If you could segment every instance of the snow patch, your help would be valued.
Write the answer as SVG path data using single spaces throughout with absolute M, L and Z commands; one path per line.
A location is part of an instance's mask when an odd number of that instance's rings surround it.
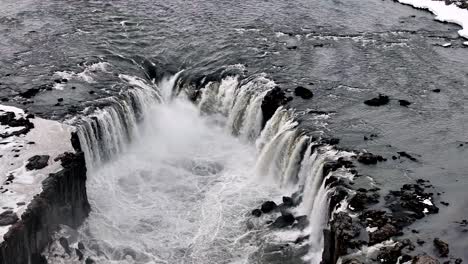
M 463 29 L 458 31 L 459 35 L 463 37 L 468 39 L 468 10 L 462 9 L 454 4 L 446 5 L 444 1 L 420 0 L 397 0 L 401 3 L 410 5 L 416 8 L 426 9 L 436 15 L 435 19 L 444 22 L 454 23 L 460 25 Z

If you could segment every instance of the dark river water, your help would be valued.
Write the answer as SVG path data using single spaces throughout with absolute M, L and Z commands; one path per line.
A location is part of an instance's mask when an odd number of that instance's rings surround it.
M 398 188 L 404 183 L 420 178 L 430 180 L 440 194 L 440 201 L 450 202 L 450 206 L 440 206 L 440 213 L 426 218 L 409 227 L 420 231 L 418 236 L 429 241 L 438 236 L 448 241 L 453 254 L 468 261 L 468 240 L 456 222 L 468 218 L 468 108 L 468 48 L 457 34 L 458 26 L 434 21 L 432 14 L 390 1 L 372 0 L 349 1 L 287 0 L 244 1 L 236 0 L 165 1 L 153 0 L 115 1 L 1 0 L 0 5 L 0 98 L 44 117 L 61 120 L 69 119 L 87 107 L 99 103 L 99 98 L 108 97 L 130 87 L 118 77 L 123 74 L 145 78 L 158 78 L 184 70 L 184 76 L 198 76 L 210 73 L 229 65 L 244 64 L 246 74 L 264 73 L 282 88 L 293 89 L 299 85 L 314 91 L 313 100 L 294 99 L 289 105 L 299 110 L 331 111 L 329 118 L 320 122 L 308 115 L 301 117 L 301 126 L 325 135 L 340 138 L 341 147 L 367 150 L 385 156 L 389 160 L 376 166 L 359 168 L 362 173 L 371 177 L 383 191 Z M 380 107 L 368 107 L 362 103 L 380 93 L 387 95 L 392 99 L 388 105 Z M 31 100 L 16 95 L 31 88 L 42 88 Z M 392 160 L 392 156 L 403 150 L 417 158 L 417 163 L 404 158 Z M 232 148 L 233 155 L 242 156 L 251 150 Z M 413 103 L 408 107 L 399 106 L 399 98 Z M 185 121 L 183 109 L 175 112 Z M 377 134 L 373 140 L 363 140 L 371 134 Z M 421 250 L 433 250 L 428 242 Z M 452 42 L 452 47 L 444 48 L 441 44 Z M 56 82 L 67 77 L 67 82 Z M 57 105 L 58 98 L 65 99 Z M 111 174 L 115 167 L 105 172 Z

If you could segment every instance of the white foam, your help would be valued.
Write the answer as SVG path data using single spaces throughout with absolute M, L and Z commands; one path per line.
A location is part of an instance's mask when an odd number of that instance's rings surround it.
M 426 9 L 436 15 L 435 19 L 444 22 L 454 23 L 459 25 L 463 28 L 458 31 L 459 35 L 463 37 L 468 39 L 468 10 L 462 9 L 454 4 L 446 5 L 444 1 L 422 0 L 397 0 L 401 3 L 410 5 L 416 8 Z
M 74 152 L 70 139 L 73 128 L 55 121 L 46 120 L 37 117 L 29 120 L 36 126 L 25 135 L 7 137 L 1 140 L 2 143 L 9 143 L 0 145 L 0 178 L 3 188 L 0 193 L 0 208 L 7 207 L 16 213 L 20 217 L 34 196 L 38 194 L 42 191 L 42 181 L 47 178 L 49 174 L 57 172 L 62 168 L 59 162 L 53 160 L 59 155 L 66 152 Z M 28 171 L 25 167 L 28 159 L 36 155 L 50 155 L 48 166 L 42 169 Z M 24 117 L 25 113 L 21 109 L 9 106 L 0 105 L 0 115 L 4 111 L 14 112 L 17 117 Z M 0 227 L 0 241 L 3 241 L 3 235 L 8 231 L 9 226 Z M 12 183 L 5 185 L 6 178 L 11 175 L 15 177 Z M 14 149 L 19 149 L 21 152 L 13 152 Z M 25 203 L 25 205 L 17 205 L 17 203 Z M 5 133 L 0 127 L 0 133 Z M 27 144 L 32 141 L 36 144 Z M 14 157 L 14 155 L 19 155 L 19 157 Z M 9 190 L 4 192 L 7 188 Z

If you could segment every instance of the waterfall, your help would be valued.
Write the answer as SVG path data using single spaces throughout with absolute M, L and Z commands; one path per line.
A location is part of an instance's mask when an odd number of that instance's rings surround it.
M 78 126 L 78 134 L 86 159 L 87 165 L 91 168 L 111 159 L 111 158 L 125 150 L 129 142 L 138 135 L 138 124 L 140 120 L 144 119 L 153 105 L 161 103 L 165 100 L 170 100 L 172 90 L 180 72 L 170 77 L 164 77 L 158 84 L 150 83 L 138 77 L 123 74 L 119 75 L 120 79 L 132 87 L 127 90 L 122 92 L 119 95 L 101 99 L 94 103 L 105 106 L 100 108 L 98 107 L 90 114 L 82 117 L 76 122 Z
M 305 231 L 309 234 L 310 251 L 307 257 L 311 263 L 316 264 L 320 262 L 323 245 L 323 230 L 327 225 L 329 213 L 329 199 L 334 190 L 325 184 L 327 178 L 331 176 L 340 177 L 352 177 L 344 169 L 324 175 L 324 165 L 330 161 L 349 156 L 350 154 L 313 140 L 307 133 L 299 129 L 299 124 L 295 119 L 294 110 L 279 107 L 262 129 L 263 123 L 262 102 L 267 93 L 277 85 L 263 75 L 256 75 L 246 79 L 238 76 L 228 76 L 218 81 L 209 82 L 201 88 L 201 94 L 196 105 L 202 115 L 219 116 L 226 132 L 239 138 L 242 143 L 255 146 L 256 154 L 255 173 L 258 180 L 278 186 L 286 193 L 299 193 L 302 198 L 296 210 L 299 215 L 307 215 L 310 224 Z M 180 72 L 173 76 L 161 79 L 158 83 L 149 83 L 141 78 L 120 74 L 121 79 L 133 87 L 118 96 L 101 100 L 104 107 L 95 108 L 92 114 L 80 118 L 78 133 L 89 168 L 96 167 L 111 159 L 117 154 L 126 150 L 131 140 L 139 136 L 139 121 L 147 118 L 154 106 L 162 104 L 178 95 L 173 91 L 180 91 L 179 87 L 174 89 Z
M 329 212 L 329 200 L 334 190 L 324 184 L 330 176 L 347 178 L 351 179 L 353 175 L 344 168 L 338 171 L 324 175 L 324 166 L 327 162 L 334 161 L 341 157 L 350 157 L 351 153 L 337 150 L 331 146 L 314 142 L 311 137 L 298 130 L 298 123 L 294 118 L 294 111 L 280 107 L 266 124 L 263 130 L 261 130 L 262 118 L 261 103 L 267 92 L 276 85 L 262 75 L 241 85 L 237 77 L 231 77 L 224 79 L 219 83 L 211 82 L 202 89 L 203 94 L 199 104 L 200 110 L 211 114 L 216 113 L 225 115 L 228 119 L 226 127 L 230 133 L 250 142 L 255 142 L 258 154 L 256 165 L 257 176 L 263 181 L 269 181 L 282 187 L 286 191 L 292 191 L 300 192 L 302 196 L 302 201 L 298 207 L 299 214 L 308 216 L 310 224 L 306 231 L 310 236 L 310 249 L 307 259 L 314 264 L 320 263 L 323 246 L 323 229 L 327 227 Z

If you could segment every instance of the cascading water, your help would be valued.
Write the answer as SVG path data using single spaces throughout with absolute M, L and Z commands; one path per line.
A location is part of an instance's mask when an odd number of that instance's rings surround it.
M 328 201 L 331 190 L 324 184 L 327 175 L 323 175 L 323 164 L 346 154 L 326 146 L 318 146 L 306 135 L 299 132 L 291 111 L 280 107 L 262 130 L 263 118 L 261 106 L 264 97 L 276 84 L 263 76 L 255 76 L 242 82 L 239 76 L 228 76 L 220 82 L 210 82 L 203 88 L 201 98 L 195 106 L 182 94 L 174 98 L 173 89 L 179 74 L 166 78 L 156 85 L 149 85 L 142 79 L 121 75 L 121 79 L 137 87 L 114 101 L 110 107 L 96 110 L 92 115 L 82 119 L 79 135 L 89 166 L 89 172 L 87 185 L 92 211 L 89 218 L 77 234 L 67 236 L 71 242 L 83 241 L 84 248 L 82 253 L 100 263 L 262 263 L 262 258 L 253 257 L 268 240 L 268 234 L 274 231 L 264 223 L 268 218 L 253 219 L 249 212 L 263 201 L 277 198 L 286 193 L 300 193 L 303 201 L 293 210 L 295 214 L 307 216 L 311 225 L 298 235 L 310 234 L 310 251 L 306 258 L 312 263 L 319 263 L 323 246 L 322 230 L 326 225 L 328 214 Z M 65 263 L 80 258 L 75 253 Z

